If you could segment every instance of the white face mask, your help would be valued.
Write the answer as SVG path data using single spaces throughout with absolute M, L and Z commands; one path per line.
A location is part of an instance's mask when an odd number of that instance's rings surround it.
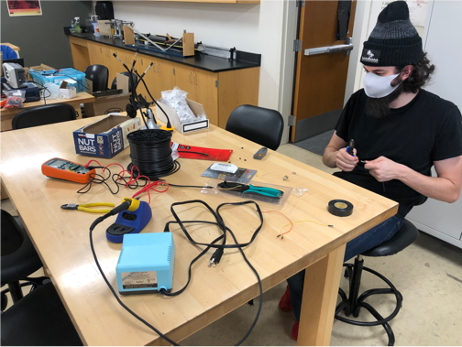
M 399 74 L 388 76 L 379 76 L 373 73 L 367 72 L 363 82 L 363 84 L 366 95 L 372 98 L 381 98 L 386 96 L 392 93 L 401 83 L 401 82 L 395 86 L 391 86 L 391 81 L 395 79 Z

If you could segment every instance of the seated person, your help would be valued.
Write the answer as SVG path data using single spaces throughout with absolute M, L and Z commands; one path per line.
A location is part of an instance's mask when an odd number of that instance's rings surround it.
M 353 94 L 347 103 L 335 128 L 335 132 L 324 152 L 323 162 L 327 167 L 342 169 L 334 175 L 400 203 L 397 214 L 349 242 L 346 247 L 345 261 L 390 239 L 401 227 L 408 211 L 428 197 L 451 203 L 459 200 L 462 184 L 462 123 L 461 114 L 457 106 L 421 88 L 428 80 L 434 69 L 422 49 L 422 41 L 409 19 L 409 11 L 405 1 L 397 1 L 389 4 L 379 15 L 377 24 L 364 45 L 361 60 L 367 73 L 364 79 L 364 88 Z M 287 311 L 293 308 L 296 320 L 292 330 L 292 337 L 297 340 L 305 270 L 288 279 L 288 289 L 281 300 L 280 308 Z M 354 155 L 349 155 L 345 148 L 352 138 L 355 143 Z M 431 177 L 431 166 L 435 167 L 437 177 Z

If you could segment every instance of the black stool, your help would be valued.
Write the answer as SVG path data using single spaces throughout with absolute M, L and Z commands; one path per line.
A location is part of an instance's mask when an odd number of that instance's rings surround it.
M 349 278 L 349 293 L 348 298 L 342 289 L 339 289 L 339 294 L 343 300 L 336 307 L 335 318 L 346 323 L 359 326 L 373 326 L 382 325 L 384 328 L 389 338 L 388 346 L 393 346 L 395 342 L 394 334 L 388 322 L 397 315 L 401 307 L 403 298 L 401 294 L 389 280 L 382 275 L 373 270 L 363 266 L 364 261 L 362 255 L 366 256 L 377 257 L 393 255 L 401 251 L 414 242 L 419 237 L 419 232 L 415 226 L 410 222 L 405 220 L 403 225 L 399 231 L 389 240 L 378 246 L 356 257 L 354 264 L 343 264 L 346 267 L 345 276 Z M 363 301 L 370 296 L 378 294 L 393 294 L 396 298 L 396 306 L 394 310 L 388 317 L 384 318 L 369 304 Z M 370 289 L 358 296 L 362 271 L 366 271 L 382 279 L 390 288 Z M 365 308 L 374 316 L 377 321 L 369 322 L 362 322 L 339 316 L 342 309 L 347 317 L 352 313 L 354 317 L 358 317 L 361 307 Z
M 52 283 L 49 283 L 39 286 L 14 305 L 4 312 L 1 316 L 1 345 L 6 346 L 82 346 L 82 342 L 57 293 Z
M 1 209 L 1 286 L 8 285 L 7 289 L 1 291 L 1 311 L 3 312 L 6 308 L 8 300 L 7 301 L 6 293 L 10 292 L 14 303 L 16 303 L 23 298 L 22 287 L 31 285 L 33 288 L 50 281 L 47 277 L 32 278 L 27 277 L 42 267 L 42 263 L 19 217 L 13 217 L 7 212 Z M 21 285 L 19 281 L 28 281 Z

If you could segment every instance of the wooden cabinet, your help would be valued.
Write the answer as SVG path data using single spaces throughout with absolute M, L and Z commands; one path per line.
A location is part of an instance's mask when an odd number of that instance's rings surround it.
M 90 65 L 90 53 L 88 47 L 89 41 L 71 36 L 70 35 L 69 39 L 72 56 L 73 58 L 74 68 L 80 71 L 84 71 L 85 68 Z
M 156 99 L 161 98 L 161 91 L 167 90 L 171 90 L 175 86 L 175 82 L 174 67 L 173 63 L 168 61 L 153 57 L 145 55 L 141 55 L 141 59 L 139 62 L 141 66 L 139 69 L 139 73 L 142 74 L 151 63 L 153 64 L 149 71 L 145 75 L 144 79 L 147 85 L 152 96 Z M 143 91 L 144 86 L 139 90 Z
M 161 91 L 172 90 L 175 86 L 189 93 L 187 98 L 202 104 L 211 123 L 225 129 L 229 114 L 238 106 L 245 104 L 258 105 L 259 74 L 260 68 L 256 67 L 218 72 L 213 72 L 174 62 L 164 59 L 143 54 L 138 54 L 137 58 L 136 69 L 140 75 L 145 71 L 149 64 L 154 64 L 143 78 L 151 94 L 156 99 L 161 98 Z M 117 59 L 113 57 L 113 53 L 117 53 L 118 58 L 130 68 L 131 68 L 135 54 L 133 51 L 81 39 L 77 39 L 80 46 L 84 40 L 87 44 L 87 58 L 82 53 L 82 49 L 73 49 L 74 67 L 81 66 L 81 60 L 87 59 L 88 64 L 99 64 L 107 66 L 109 70 L 109 78 L 108 83 L 110 88 L 117 73 L 127 71 Z M 151 101 L 142 82 L 137 88 L 137 92 L 145 96 L 147 100 Z M 70 36 L 71 46 L 76 45 L 74 37 Z
M 181 89 L 188 92 L 188 99 L 195 101 L 202 104 L 211 124 L 219 125 L 218 118 L 218 77 L 219 73 L 212 72 L 176 63 L 174 64 L 175 72 L 175 84 Z

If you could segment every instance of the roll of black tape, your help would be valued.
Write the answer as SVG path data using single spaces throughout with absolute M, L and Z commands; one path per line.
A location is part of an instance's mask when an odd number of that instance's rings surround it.
M 349 216 L 352 214 L 353 210 L 353 204 L 345 200 L 330 200 L 328 204 L 328 211 L 332 214 L 336 216 L 343 217 Z

